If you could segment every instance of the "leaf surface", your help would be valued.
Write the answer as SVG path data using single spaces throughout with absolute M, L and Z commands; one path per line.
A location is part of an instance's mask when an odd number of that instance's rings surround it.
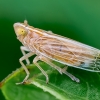
M 24 79 L 25 75 L 26 75 L 23 69 L 21 68 L 18 69 L 8 76 L 1 84 L 1 89 L 4 95 L 7 100 L 40 100 L 41 98 L 44 100 L 99 100 L 100 96 L 100 75 L 97 73 L 89 72 L 73 68 L 70 68 L 67 70 L 76 76 L 80 79 L 80 83 L 73 82 L 70 78 L 65 75 L 62 75 L 55 70 L 51 69 L 51 67 L 46 64 L 42 62 L 43 63 L 39 63 L 42 67 L 46 71 L 49 76 L 49 80 L 50 80 L 48 84 L 46 83 L 45 76 L 40 72 L 38 68 L 34 65 L 27 66 L 31 74 L 29 79 L 26 83 L 26 84 L 21 85 L 17 85 L 14 83 L 20 82 Z

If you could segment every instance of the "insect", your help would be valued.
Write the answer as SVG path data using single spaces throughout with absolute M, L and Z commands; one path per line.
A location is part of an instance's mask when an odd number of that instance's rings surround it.
M 24 23 L 15 23 L 14 25 L 14 29 L 17 36 L 17 39 L 24 45 L 20 47 L 23 54 L 23 55 L 24 56 L 19 59 L 20 63 L 24 69 L 27 75 L 26 76 L 22 82 L 16 84 L 22 84 L 28 79 L 29 75 L 30 74 L 25 65 L 25 64 L 21 61 L 26 60 L 27 64 L 30 64 L 30 62 L 28 58 L 36 54 L 36 56 L 33 60 L 33 62 L 41 71 L 45 76 L 46 77 L 46 81 L 48 84 L 49 80 L 48 76 L 47 74 L 37 62 L 40 60 L 46 63 L 55 69 L 62 74 L 65 74 L 70 77 L 73 81 L 80 82 L 80 80 L 73 75 L 66 71 L 67 69 L 67 67 L 61 68 L 53 63 L 52 61 L 56 61 L 65 65 L 66 65 L 81 69 L 94 72 L 100 72 L 100 50 L 97 49 L 87 45 L 81 43 L 68 38 L 66 38 L 62 36 L 57 35 L 51 32 L 52 31 L 47 31 L 29 26 L 26 20 L 25 19 Z M 25 51 L 26 51 L 30 52 L 26 54 Z

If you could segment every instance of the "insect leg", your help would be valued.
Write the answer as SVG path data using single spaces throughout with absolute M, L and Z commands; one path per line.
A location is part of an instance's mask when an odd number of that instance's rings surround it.
M 59 71 L 60 74 L 62 74 L 62 69 L 56 65 L 51 62 L 48 58 L 41 56 L 40 59 L 41 60 L 49 65 Z
M 28 70 L 22 61 L 25 60 L 35 54 L 32 52 L 30 52 L 28 53 L 19 59 L 19 61 L 26 73 L 27 74 L 23 81 L 19 83 L 15 83 L 18 85 L 18 84 L 22 84 L 28 79 L 29 75 L 30 74 Z
M 63 73 L 72 79 L 72 80 L 77 82 L 78 84 L 80 81 L 80 80 L 70 73 L 65 70 L 68 68 L 67 66 L 62 69 L 62 73 Z
M 23 55 L 26 55 L 25 51 L 28 51 L 29 53 L 30 50 L 24 46 L 21 46 L 20 48 Z M 30 62 L 28 58 L 26 59 L 25 59 L 27 64 L 28 64 L 29 66 Z
M 45 76 L 46 78 L 46 83 L 50 82 L 49 81 L 48 75 L 47 74 L 41 67 L 37 62 L 39 60 L 40 60 L 39 56 L 36 56 L 33 61 L 33 62 L 40 70 Z
M 67 66 L 61 69 L 61 68 L 52 63 L 49 59 L 42 56 L 40 59 L 49 65 L 57 70 L 62 74 L 63 73 L 72 79 L 73 81 L 80 82 L 80 80 L 73 75 L 66 71 L 68 67 Z

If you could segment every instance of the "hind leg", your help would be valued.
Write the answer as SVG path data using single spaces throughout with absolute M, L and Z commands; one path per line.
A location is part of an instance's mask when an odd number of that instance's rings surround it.
M 67 66 L 63 68 L 61 68 L 58 66 L 52 63 L 48 58 L 41 56 L 40 55 L 40 60 L 44 61 L 46 63 L 52 67 L 59 71 L 60 74 L 64 73 L 66 75 L 72 79 L 72 80 L 78 82 L 76 83 L 80 82 L 80 80 L 70 73 L 66 71 L 68 67 Z

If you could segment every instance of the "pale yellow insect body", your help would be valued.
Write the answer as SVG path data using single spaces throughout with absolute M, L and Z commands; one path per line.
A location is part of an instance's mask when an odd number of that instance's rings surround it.
M 27 75 L 22 83 L 27 80 L 28 76 L 29 78 L 29 73 L 27 69 L 23 63 L 22 61 L 25 60 L 29 65 L 29 62 L 28 57 L 29 57 L 35 54 L 38 55 L 34 58 L 33 62 L 42 72 L 46 77 L 46 82 L 50 81 L 49 80 L 48 76 L 45 71 L 41 68 L 37 62 L 39 60 L 43 61 L 48 64 L 52 67 L 58 70 L 61 74 L 63 73 L 67 75 L 73 80 L 77 82 L 79 82 L 79 79 L 78 79 L 71 74 L 66 71 L 67 68 L 66 67 L 62 69 L 51 62 L 51 60 L 53 60 L 59 62 L 63 64 L 77 68 L 83 69 L 84 70 L 96 72 L 100 72 L 100 50 L 97 49 L 92 47 L 67 38 L 51 33 L 53 32 L 47 31 L 46 31 L 39 29 L 33 27 L 28 25 L 26 20 L 24 23 L 15 23 L 14 25 L 14 29 L 18 39 L 24 46 L 25 47 L 21 47 L 22 52 L 24 56 L 21 59 L 20 57 L 20 62 L 23 67 L 25 70 L 27 74 Z M 25 51 L 29 51 L 29 53 L 27 54 L 25 54 Z M 20 84 L 19 82 L 18 84 Z

